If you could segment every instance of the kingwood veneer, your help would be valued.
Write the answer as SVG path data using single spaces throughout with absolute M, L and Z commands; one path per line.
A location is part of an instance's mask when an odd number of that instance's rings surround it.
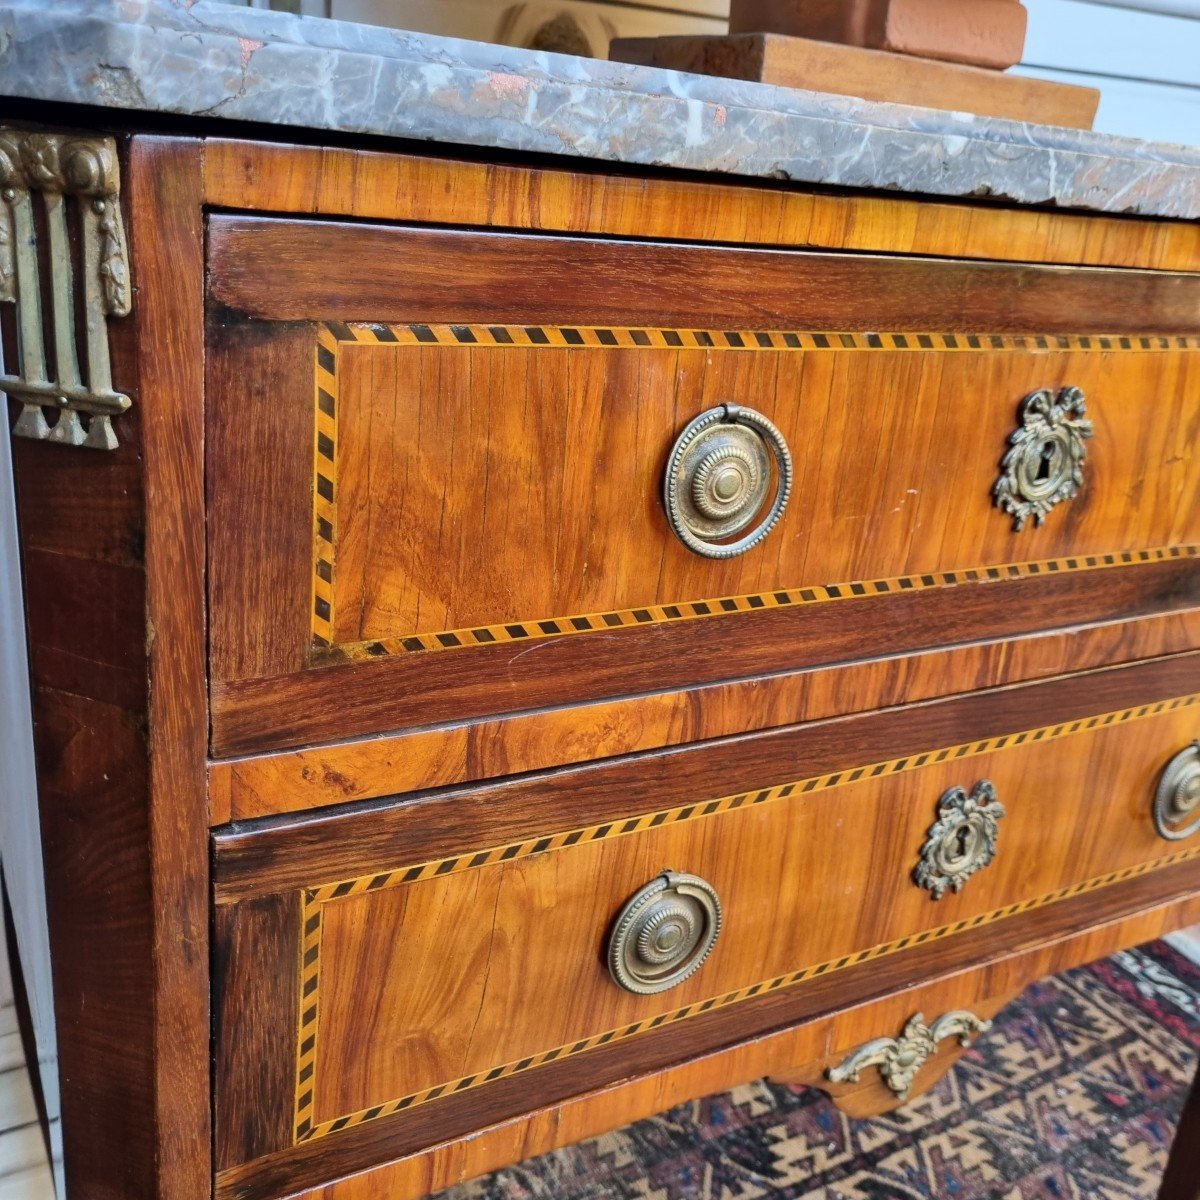
M 401 1200 L 763 1073 L 823 1085 L 853 1113 L 878 1111 L 928 1087 L 957 1055 L 949 1037 L 917 1047 L 927 1066 L 905 1087 L 852 1055 L 922 1013 L 971 1034 L 1029 981 L 1200 919 L 1200 834 L 1184 838 L 1195 793 L 1187 747 L 1200 736 L 1200 283 L 1195 226 L 256 142 L 132 133 L 117 145 L 133 309 L 107 319 L 117 411 L 111 453 L 23 437 L 15 443 L 64 1087 L 67 1175 L 75 1194 L 91 1198 Z M 786 481 L 791 490 L 774 526 L 746 553 L 708 558 L 676 533 L 702 487 L 718 507 L 761 487 L 761 519 Z M 726 404 L 763 415 L 769 426 L 725 408 L 712 461 L 685 461 L 679 487 L 663 489 L 677 438 L 699 414 Z M 625 904 L 654 880 L 658 891 L 621 943 Z M 55 216 L 38 216 L 44 274 Z M 1169 761 L 1179 785 L 1155 806 Z M 693 970 L 661 992 L 677 958 Z

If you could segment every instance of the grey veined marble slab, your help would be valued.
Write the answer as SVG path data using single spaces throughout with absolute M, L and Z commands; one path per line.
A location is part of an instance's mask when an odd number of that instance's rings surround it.
M 1023 203 L 1194 219 L 1200 216 L 1200 150 L 809 92 L 234 7 L 203 0 L 0 0 L 0 95 L 577 157 L 612 162 L 955 197 L 991 195 Z

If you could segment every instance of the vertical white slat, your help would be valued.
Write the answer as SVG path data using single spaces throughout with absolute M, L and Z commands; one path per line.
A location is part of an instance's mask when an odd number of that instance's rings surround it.
M 32 734 L 32 716 L 10 439 L 6 428 L 0 435 L 0 764 L 0 877 L 10 902 L 37 1051 L 39 1078 L 48 1114 L 56 1165 L 61 1168 L 61 1111 L 48 927 Z
M 14 997 L 10 966 L 8 960 L 8 953 L 7 938 L 0 934 L 0 1010 L 10 1007 L 13 1003 Z

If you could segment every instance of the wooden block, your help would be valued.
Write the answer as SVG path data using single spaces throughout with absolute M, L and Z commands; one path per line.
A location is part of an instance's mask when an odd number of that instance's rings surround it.
M 865 99 L 951 110 L 1069 128 L 1091 129 L 1101 94 L 1095 89 L 1040 80 L 985 69 L 800 38 L 754 33 L 722 37 L 688 36 L 613 40 L 609 57 L 618 61 L 860 97 Z
M 1019 0 L 731 0 L 730 33 L 770 32 L 1004 70 L 1022 60 L 1028 14 Z

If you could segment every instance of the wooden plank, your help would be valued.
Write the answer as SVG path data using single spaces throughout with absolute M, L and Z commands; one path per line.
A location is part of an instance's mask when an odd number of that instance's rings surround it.
M 718 37 L 661 37 L 650 39 L 615 39 L 610 56 L 618 61 L 878 100 L 1079 129 L 1091 129 L 1101 94 L 1096 88 L 1043 81 L 1007 73 L 775 33 L 749 33 Z
M 213 686 L 214 750 L 219 755 L 244 754 L 403 729 L 659 690 L 668 684 L 677 690 L 730 678 L 727 662 L 735 656 L 745 678 L 892 654 L 902 645 L 911 651 L 1028 633 L 1045 628 L 1047 612 L 1059 628 L 1193 608 L 1200 599 L 1200 574 L 1191 558 L 1093 573 L 1069 572 L 979 585 L 939 588 L 786 609 L 766 610 L 750 619 L 740 613 L 709 622 L 687 621 L 671 627 L 672 639 L 665 644 L 656 628 L 622 630 L 610 636 L 547 639 L 533 655 L 507 644 L 474 647 L 464 655 L 436 654 L 394 657 Z M 611 639 L 622 638 L 623 656 L 612 654 Z
M 200 144 L 164 138 L 137 138 L 131 146 L 131 220 L 140 233 L 132 261 L 138 284 L 139 387 L 144 403 L 146 605 L 153 623 L 149 654 L 149 852 L 152 869 L 150 910 L 158 981 L 154 1017 L 157 1194 L 185 1198 L 210 1194 L 210 1088 L 196 1085 L 209 1077 L 209 1007 L 208 800 L 205 793 L 205 760 L 208 735 L 208 640 L 205 629 L 204 446 L 204 234 L 200 198 Z
M 126 146 L 124 179 L 135 302 L 130 317 L 110 323 L 115 384 L 135 397 L 113 456 L 67 453 L 49 443 L 14 442 L 25 559 L 27 613 L 57 613 L 60 619 L 30 621 L 39 788 L 61 1068 L 67 1189 L 95 1200 L 158 1196 L 197 1200 L 210 1194 L 206 730 L 202 457 L 202 240 L 198 143 L 149 137 Z M 93 485 L 104 498 L 97 510 L 102 527 L 133 534 L 122 552 L 108 535 L 93 540 L 83 513 Z M 124 479 L 121 489 L 92 481 L 107 470 Z M 43 476 L 29 492 L 22 483 Z
M 235 914 L 228 909 L 218 910 L 214 920 L 214 1042 L 228 1049 L 218 1060 L 214 1082 L 215 1148 L 217 1170 L 251 1160 L 286 1143 L 292 1137 L 292 1113 L 263 1101 L 265 1097 L 292 1093 L 297 1085 L 295 1030 L 292 1025 L 260 1020 L 261 1012 L 298 1012 L 297 964 L 299 949 L 299 896 L 272 896 L 253 901 Z
M 301 814 L 271 819 L 261 828 L 238 825 L 215 834 L 215 893 L 218 904 L 357 876 L 401 865 L 431 861 L 544 835 L 616 821 L 835 772 L 1089 716 L 1200 691 L 1200 652 L 857 716 L 825 721 L 648 754 L 383 802 L 346 806 L 322 817 Z
M 1179 143 L 1185 145 L 1195 144 L 1200 123 L 1200 88 L 1153 83 L 1136 80 L 1113 79 L 1076 72 L 1022 66 L 1014 69 L 1015 73 L 1032 78 L 1101 88 L 1101 97 L 1094 127 L 1099 131 L 1120 136 Z
M 995 333 L 1195 333 L 1200 302 L 1200 276 L 1080 268 L 1068 271 L 994 263 L 930 262 L 894 257 L 737 249 L 396 228 L 331 221 L 317 223 L 217 214 L 209 220 L 209 295 L 244 316 L 276 320 L 508 324 L 547 322 L 587 326 L 619 325 L 703 329 L 856 330 Z
M 1137 319 L 1155 325 L 1182 311 L 1195 277 L 912 261 L 884 281 L 896 260 L 638 244 L 340 226 L 338 257 L 371 261 L 333 286 L 316 263 L 334 266 L 328 225 L 214 217 L 213 286 L 219 301 L 268 316 L 281 305 L 297 323 L 323 304 L 346 304 L 343 316 L 405 310 L 418 325 L 323 330 L 261 322 L 214 303 L 209 350 L 213 700 L 215 753 L 226 755 L 428 724 L 836 661 L 879 644 L 881 612 L 892 614 L 888 648 L 927 649 L 932 630 L 978 638 L 1051 610 L 1062 623 L 1100 620 L 1119 597 L 1096 577 L 1066 580 L 1085 557 L 1126 549 L 1168 557 L 1196 542 L 1194 482 L 1168 439 L 1187 423 L 1197 354 L 1172 343 L 1015 337 L 851 335 L 792 353 L 773 334 L 721 333 L 757 321 L 888 317 L 861 309 L 846 263 L 891 311 L 919 312 L 906 284 L 928 296 L 925 317 L 968 323 L 971 303 L 991 317 L 1018 292 L 1035 311 L 1003 318 L 1029 320 L 1087 287 L 1100 322 L 1130 311 L 1123 291 L 1148 283 Z M 718 563 L 687 553 L 669 531 L 661 507 L 661 470 L 684 417 L 733 397 L 752 396 L 795 447 L 795 501 L 776 532 L 755 554 Z M 1080 497 L 1038 530 L 1016 532 L 990 499 L 1020 397 L 1048 383 L 1082 385 L 1101 421 Z M 657 332 L 605 330 L 615 347 L 570 348 L 572 308 L 544 330 L 518 322 L 502 347 L 494 324 L 432 332 L 425 316 L 536 320 L 567 300 L 568 280 L 587 275 L 589 320 L 620 314 Z M 998 583 L 940 600 L 917 593 L 990 575 L 1038 575 L 1037 593 L 1056 603 L 1019 609 Z M 339 477 L 312 477 L 312 423 L 327 421 Z M 313 536 L 313 496 L 345 513 L 344 527 L 317 536 L 337 552 L 323 558 Z M 681 351 L 667 345 L 666 319 L 720 320 Z M 1154 586 L 1143 584 L 1116 581 L 1126 598 L 1147 606 Z M 638 281 L 657 266 L 674 268 L 656 296 Z M 286 300 L 277 301 L 284 252 L 296 263 Z M 1171 421 L 1141 420 L 1150 395 Z M 900 404 L 854 405 L 858 396 L 904 397 Z M 1156 503 L 1130 506 L 1124 496 L 1141 489 Z M 836 595 L 837 615 L 815 611 Z
M 211 1178 L 210 1088 L 199 1084 L 209 1078 L 210 988 L 206 768 L 208 722 L 205 599 L 203 308 L 204 237 L 200 193 L 200 143 L 162 138 L 137 138 L 130 149 L 130 206 L 134 230 L 133 271 L 138 284 L 137 325 L 145 482 L 146 605 L 152 623 L 148 654 L 148 851 L 151 868 L 151 906 L 144 918 L 151 923 L 157 998 L 153 1009 L 155 1166 L 157 1194 L 185 1198 L 208 1196 Z
M 209 769 L 213 825 L 544 769 L 589 758 L 599 759 L 930 699 L 987 685 L 997 686 L 1185 651 L 1200 643 L 1200 608 L 1184 612 L 1031 635 L 823 669 L 658 693 L 536 713 L 514 715 L 261 756 L 213 762 Z
M 583 172 L 375 152 L 212 138 L 205 143 L 205 200 L 211 206 L 277 213 L 317 213 L 370 219 L 692 240 L 741 245 L 798 246 L 1005 261 L 1191 270 L 1200 262 L 1200 223 L 1145 220 L 988 205 L 813 191 L 791 186 L 658 179 L 606 171 Z
M 513 5 L 497 5 L 494 0 L 329 0 L 331 17 L 379 26 L 416 30 L 440 35 L 528 47 L 543 24 L 565 15 L 579 31 L 570 42 L 557 44 L 563 50 L 604 59 L 612 36 L 651 36 L 662 33 L 723 33 L 728 14 L 728 0 L 644 0 L 640 3 L 604 3 L 599 0 L 535 0 Z
M 409 881 L 424 855 L 378 860 L 354 881 L 311 876 L 316 899 L 303 910 L 322 919 L 317 987 L 305 999 L 320 1010 L 300 1031 L 318 1038 L 314 1086 L 292 1084 L 291 1095 L 314 1093 L 304 1112 L 314 1139 L 474 1088 L 627 1038 L 722 1007 L 738 1008 L 759 993 L 903 952 L 906 947 L 1005 920 L 1170 864 L 1183 854 L 1200 868 L 1200 845 L 1173 847 L 1156 832 L 1150 804 L 1163 765 L 1195 730 L 1196 711 L 1187 709 L 1029 740 L 943 760 L 931 744 L 925 766 L 878 770 L 859 759 L 837 784 L 797 785 L 793 794 L 704 814 L 721 794 L 682 788 L 678 804 L 626 831 L 622 823 L 583 833 L 574 844 L 549 827 L 536 826 L 503 851 L 484 838 L 461 856 L 432 861 L 416 881 Z M 660 997 L 636 996 L 614 986 L 604 963 L 608 936 L 625 902 L 667 866 L 696 875 L 712 886 L 725 909 L 721 936 L 701 968 Z M 947 892 L 935 903 L 912 879 L 941 798 L 957 786 L 970 792 L 986 779 L 1004 807 L 995 859 L 958 893 Z M 782 766 L 776 792 L 796 775 Z M 297 957 L 283 955 L 291 978 Z M 848 833 L 858 853 L 844 853 Z
M 999 71 L 1020 61 L 1026 26 L 1026 9 L 1010 0 L 808 0 L 800 5 L 793 0 L 730 0 L 730 31 L 734 33 L 771 32 L 857 46 L 865 46 L 899 54 L 967 63 Z

